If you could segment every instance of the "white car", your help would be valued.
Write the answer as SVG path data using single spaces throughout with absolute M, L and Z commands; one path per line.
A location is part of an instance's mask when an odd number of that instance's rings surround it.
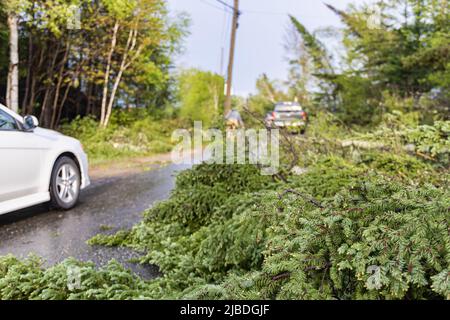
M 87 157 L 79 141 L 56 132 L 38 127 L 38 120 L 33 116 L 27 116 L 23 118 L 4 106 L 0 104 L 0 215 L 42 203 L 50 202 L 56 208 L 68 210 L 75 206 L 78 200 L 81 191 L 91 183 L 88 174 L 88 162 Z

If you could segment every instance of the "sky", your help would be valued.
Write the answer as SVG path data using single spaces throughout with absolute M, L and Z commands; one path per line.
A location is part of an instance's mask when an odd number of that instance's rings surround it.
M 255 91 L 256 80 L 262 73 L 266 73 L 270 78 L 282 80 L 286 78 L 288 66 L 286 61 L 285 38 L 289 24 L 288 13 L 293 15 L 310 30 L 330 26 L 341 27 L 340 19 L 319 0 L 240 0 L 240 7 L 242 11 L 237 37 L 233 82 L 233 93 L 240 95 L 246 95 Z M 169 8 L 173 14 L 177 12 L 187 12 L 191 19 L 190 34 L 184 42 L 184 51 L 177 59 L 177 66 L 185 68 L 193 67 L 215 72 L 225 75 L 228 62 L 229 41 L 232 15 L 230 10 L 224 11 L 224 6 L 216 0 L 168 0 Z M 362 2 L 364 0 L 323 0 L 337 8 L 345 9 L 349 3 Z M 222 0 L 231 5 L 234 0 Z

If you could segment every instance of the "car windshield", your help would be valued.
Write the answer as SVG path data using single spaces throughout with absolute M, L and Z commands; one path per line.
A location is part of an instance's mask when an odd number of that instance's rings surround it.
M 298 104 L 295 105 L 279 104 L 277 106 L 276 104 L 275 111 L 278 112 L 299 112 L 303 111 L 302 107 Z
M 5 112 L 1 110 L 0 111 L 0 130 L 13 130 L 17 129 L 17 124 L 14 118 Z

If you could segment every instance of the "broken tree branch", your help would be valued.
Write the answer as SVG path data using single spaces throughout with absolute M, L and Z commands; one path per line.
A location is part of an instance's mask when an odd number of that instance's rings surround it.
M 300 192 L 296 190 L 290 189 L 285 189 L 279 196 L 280 199 L 282 199 L 285 195 L 290 193 L 298 196 L 309 202 L 319 208 L 324 209 L 325 207 L 317 200 L 310 196 Z

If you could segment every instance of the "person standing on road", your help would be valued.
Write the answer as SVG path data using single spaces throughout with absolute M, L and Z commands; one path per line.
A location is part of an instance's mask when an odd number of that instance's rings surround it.
M 244 123 L 240 114 L 236 109 L 232 109 L 225 117 L 226 123 L 227 128 L 234 130 L 245 127 L 244 126 Z

